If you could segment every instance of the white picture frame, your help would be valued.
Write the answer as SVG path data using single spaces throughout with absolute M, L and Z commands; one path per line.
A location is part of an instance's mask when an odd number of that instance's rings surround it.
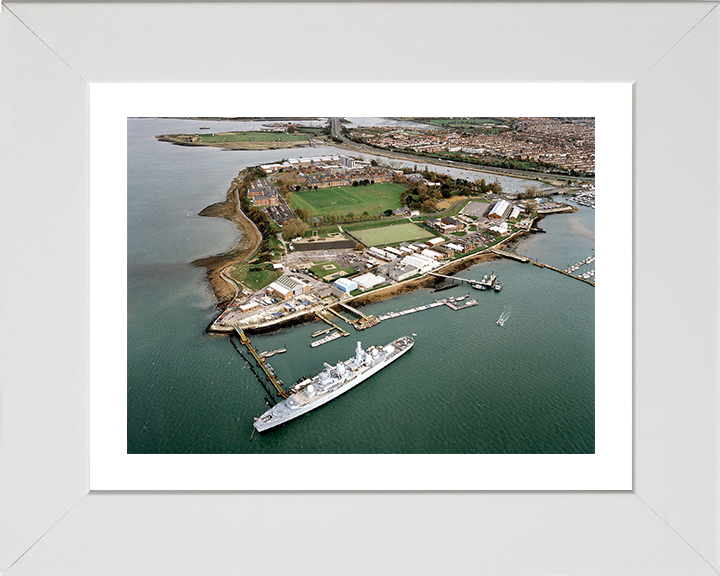
M 718 96 L 720 12 L 716 2 L 507 4 L 39 4 L 17 2 L 4 5 L 0 14 L 0 72 L 4 89 L 0 102 L 2 203 L 0 214 L 1 290 L 2 477 L 0 481 L 0 570 L 9 574 L 124 574 L 285 572 L 294 546 L 307 547 L 320 536 L 324 550 L 310 562 L 298 560 L 292 571 L 301 574 L 453 574 L 471 572 L 507 574 L 717 574 L 720 569 L 720 498 L 717 380 L 717 231 L 701 221 L 691 230 L 692 250 L 664 225 L 681 189 L 692 191 L 698 204 L 714 214 L 718 204 Z M 634 486 L 629 493 L 298 493 L 88 493 L 88 153 L 88 82 L 272 82 L 273 68 L 257 62 L 304 61 L 320 52 L 328 59 L 313 72 L 319 81 L 614 81 L 635 83 L 634 311 Z M 408 34 L 431 25 L 435 34 L 407 57 Z M 284 68 L 284 81 L 300 81 L 309 71 L 297 65 Z M 272 537 L 280 535 L 291 547 L 275 561 Z M 263 44 L 269 21 L 276 41 Z M 685 274 L 679 286 L 670 281 L 675 274 Z M 272 512 L 287 511 L 279 524 Z M 518 41 L 507 42 L 510 26 Z

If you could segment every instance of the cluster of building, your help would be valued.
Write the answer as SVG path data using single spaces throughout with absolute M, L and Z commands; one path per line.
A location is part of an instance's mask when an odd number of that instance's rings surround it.
M 466 131 L 461 128 L 425 128 L 377 127 L 357 129 L 353 134 L 372 146 L 389 149 L 400 149 L 423 153 L 436 153 L 441 152 L 460 153 L 472 156 L 487 156 L 517 160 L 529 160 L 546 163 L 568 171 L 573 170 L 593 174 L 595 170 L 595 118 L 523 118 L 508 119 L 510 125 L 498 133 L 484 133 L 480 131 Z
M 521 220 L 526 211 L 526 206 L 523 204 L 514 204 L 501 198 L 493 207 L 487 215 L 488 219 L 501 220 L 508 219 L 517 221 Z
M 341 162 L 341 155 L 332 155 L 330 156 L 320 156 L 305 158 L 291 158 L 280 163 L 269 164 L 261 165 L 260 167 L 267 175 L 280 171 L 308 169 L 313 167 L 322 168 L 334 165 L 339 165 Z
M 218 325 L 249 325 L 260 322 L 275 320 L 287 315 L 307 309 L 318 304 L 323 296 L 322 291 L 314 290 L 309 282 L 295 276 L 283 275 L 277 280 L 255 294 L 248 300 L 242 304 L 235 300 L 216 320 Z M 248 291 L 243 292 L 247 294 L 252 294 Z
M 425 222 L 427 226 L 443 234 L 446 234 L 462 230 L 469 224 L 461 217 L 457 218 L 451 217 L 444 217 L 442 218 L 430 218 Z
M 277 190 L 266 180 L 254 180 L 247 192 L 248 197 L 255 206 L 279 206 L 279 196 Z
M 370 162 L 343 155 L 328 156 L 305 158 L 292 158 L 282 163 L 263 165 L 259 167 L 268 175 L 279 171 L 290 172 L 296 172 L 299 177 L 305 181 L 306 188 L 325 188 L 351 185 L 355 182 L 360 182 L 365 180 L 377 183 L 394 181 L 405 178 L 402 170 L 394 170 L 376 166 L 372 166 Z
M 419 242 L 403 242 L 396 246 L 372 247 L 367 250 L 366 254 L 375 271 L 351 278 L 341 278 L 334 281 L 333 292 L 340 298 L 358 289 L 367 290 L 391 282 L 399 282 L 417 275 L 422 275 L 439 267 L 447 260 L 458 254 L 463 254 L 489 243 L 491 238 L 479 232 L 470 234 L 447 241 L 441 237 L 432 238 L 423 243 Z
M 340 278 L 334 281 L 332 289 L 332 293 L 341 298 L 348 296 L 357 289 L 365 290 L 369 290 L 377 286 L 388 283 L 385 277 L 371 273 L 366 273 L 350 279 L 346 278 Z

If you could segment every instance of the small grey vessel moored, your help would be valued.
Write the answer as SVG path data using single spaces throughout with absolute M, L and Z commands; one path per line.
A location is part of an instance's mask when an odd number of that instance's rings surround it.
M 305 379 L 292 388 L 293 394 L 267 411 L 253 422 L 255 429 L 262 432 L 283 424 L 308 412 L 326 403 L 359 384 L 396 360 L 412 348 L 415 339 L 404 336 L 382 347 L 371 346 L 365 352 L 358 341 L 355 355 L 346 361 L 332 365 L 325 363 L 325 369 L 313 378 Z

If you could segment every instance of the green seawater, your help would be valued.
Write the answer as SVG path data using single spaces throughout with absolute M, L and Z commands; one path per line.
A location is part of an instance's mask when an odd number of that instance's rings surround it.
M 236 242 L 238 231 L 228 222 L 196 216 L 204 206 L 223 199 L 229 183 L 241 168 L 291 157 L 328 154 L 333 148 L 247 152 L 181 147 L 155 141 L 154 134 L 197 131 L 198 121 L 134 119 L 128 121 L 128 453 L 594 453 L 594 287 L 555 272 L 507 260 L 479 264 L 457 274 L 462 277 L 478 279 L 493 270 L 504 284 L 503 292 L 481 292 L 462 285 L 442 292 L 422 290 L 364 307 L 363 312 L 376 314 L 410 308 L 442 298 L 470 294 L 480 305 L 456 312 L 444 306 L 394 319 L 316 348 L 308 346 L 319 323 L 308 323 L 251 338 L 260 351 L 286 347 L 288 351 L 269 360 L 286 384 L 321 371 L 324 363 L 350 358 L 359 339 L 365 347 L 416 333 L 414 348 L 406 355 L 348 393 L 286 425 L 251 438 L 253 418 L 266 411 L 266 393 L 226 337 L 206 335 L 204 330 L 216 314 L 213 296 L 201 270 L 188 264 L 195 258 L 225 250 Z M 594 247 L 594 210 L 583 208 L 576 214 L 548 216 L 539 224 L 547 233 L 531 235 L 511 249 L 561 269 L 591 254 Z M 214 131 L 258 128 L 250 123 L 208 122 Z M 503 310 L 511 314 L 503 328 L 495 324 Z M 516 188 L 533 183 L 514 179 Z

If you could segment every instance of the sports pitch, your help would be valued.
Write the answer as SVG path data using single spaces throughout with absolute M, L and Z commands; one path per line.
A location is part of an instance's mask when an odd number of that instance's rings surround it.
M 362 230 L 352 231 L 351 234 L 367 246 L 375 246 L 407 242 L 434 237 L 436 235 L 410 222 L 402 224 Z
M 303 208 L 309 210 L 313 216 L 345 216 L 349 213 L 353 213 L 357 217 L 366 212 L 371 215 L 377 216 L 388 209 L 396 209 L 401 207 L 400 197 L 405 188 L 395 183 L 379 183 L 363 186 L 346 186 L 296 192 L 291 195 L 290 203 L 293 208 Z
M 224 132 L 213 134 L 198 134 L 200 141 L 206 143 L 239 142 L 274 142 L 279 141 L 283 142 L 288 141 L 308 141 L 307 135 L 297 134 L 289 134 L 278 132 L 241 131 L 239 132 Z

